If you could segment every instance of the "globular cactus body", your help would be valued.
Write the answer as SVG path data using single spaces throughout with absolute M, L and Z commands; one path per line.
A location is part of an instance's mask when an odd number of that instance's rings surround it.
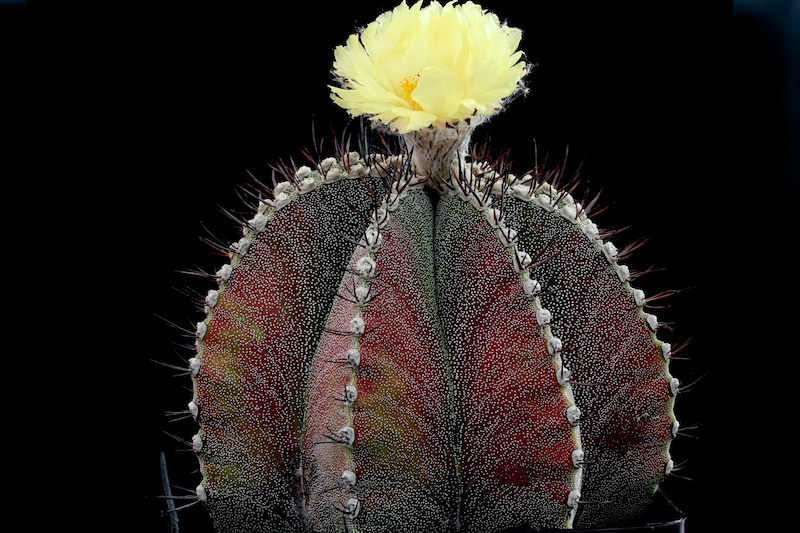
M 198 324 L 197 354 L 191 364 L 195 393 L 190 407 L 201 427 L 193 442 L 204 474 L 198 492 L 221 531 L 500 531 L 514 527 L 556 529 L 614 524 L 641 513 L 671 464 L 668 448 L 677 427 L 672 410 L 675 385 L 668 371 L 669 346 L 655 338 L 656 320 L 642 310 L 642 294 L 630 287 L 630 273 L 574 198 L 534 176 L 514 177 L 501 165 L 459 164 L 457 171 L 436 193 L 414 174 L 409 157 L 350 153 L 289 174 L 247 224 L 244 238 L 231 246 L 231 263 L 218 272 L 219 287 L 209 292 L 206 319 Z
M 359 154 L 338 147 L 336 156 L 283 172 L 287 180 L 258 193 L 258 210 L 245 224 L 244 236 L 227 250 L 232 261 L 217 272 L 218 287 L 207 294 L 205 319 L 197 324 L 197 353 L 190 363 L 195 392 L 189 409 L 201 426 L 192 442 L 204 476 L 197 490 L 221 532 L 497 532 L 513 529 L 559 529 L 613 525 L 642 514 L 672 463 L 668 449 L 679 428 L 672 411 L 678 382 L 669 373 L 670 346 L 657 338 L 658 319 L 644 311 L 646 298 L 629 284 L 634 277 L 622 262 L 628 250 L 617 251 L 561 182 L 563 170 L 514 176 L 503 159 L 492 160 L 479 150 L 466 157 L 473 129 L 520 91 L 527 68 L 517 47 L 522 35 L 479 6 L 419 2 L 387 12 L 335 50 L 333 100 L 353 116 L 367 115 L 380 131 L 401 136 L 402 150 L 392 150 L 384 138 L 378 154 L 363 135 Z

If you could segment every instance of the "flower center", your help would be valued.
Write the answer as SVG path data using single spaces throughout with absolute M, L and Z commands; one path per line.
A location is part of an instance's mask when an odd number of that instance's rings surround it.
M 419 79 L 419 77 L 423 70 L 420 70 L 417 74 L 407 77 L 399 83 L 403 91 L 403 95 L 404 99 L 410 103 L 414 109 L 419 111 L 423 109 L 418 103 L 411 98 L 411 94 L 417 86 Z

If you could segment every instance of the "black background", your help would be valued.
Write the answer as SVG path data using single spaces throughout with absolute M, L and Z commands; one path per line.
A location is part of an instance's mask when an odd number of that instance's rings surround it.
M 28 41 L 45 45 L 30 57 L 35 73 L 23 81 L 41 115 L 25 125 L 44 149 L 27 160 L 27 169 L 54 169 L 56 182 L 50 189 L 28 191 L 32 198 L 65 199 L 61 218 L 74 229 L 51 233 L 69 252 L 52 258 L 64 289 L 81 295 L 90 312 L 61 302 L 58 309 L 74 327 L 67 338 L 78 354 L 61 398 L 77 406 L 61 419 L 69 423 L 69 461 L 61 450 L 51 469 L 61 479 L 85 481 L 92 489 L 68 491 L 81 501 L 71 508 L 100 530 L 168 531 L 160 500 L 159 451 L 166 451 L 173 484 L 193 488 L 199 480 L 194 457 L 163 430 L 188 440 L 195 431 L 192 423 L 171 424 L 164 411 L 182 411 L 191 397 L 189 380 L 151 361 L 180 364 L 182 336 L 168 321 L 188 328 L 200 318 L 183 287 L 204 294 L 212 285 L 176 272 L 196 267 L 212 272 L 226 262 L 199 239 L 209 230 L 227 242 L 238 238 L 238 229 L 219 209 L 242 207 L 235 185 L 249 182 L 248 172 L 264 180 L 279 159 L 302 161 L 300 149 L 312 147 L 311 123 L 327 149 L 349 121 L 329 99 L 332 48 L 393 4 L 376 2 L 267 4 L 114 2 L 113 10 L 47 15 L 47 30 L 33 24 Z M 673 362 L 673 373 L 687 383 L 701 378 L 693 390 L 678 397 L 676 413 L 683 426 L 698 427 L 673 444 L 673 457 L 687 466 L 662 485 L 668 496 L 688 515 L 687 532 L 720 531 L 750 523 L 779 524 L 792 486 L 766 478 L 791 466 L 782 392 L 793 387 L 790 365 L 798 350 L 783 347 L 792 316 L 778 305 L 793 304 L 796 285 L 789 270 L 798 203 L 797 148 L 790 149 L 791 134 L 797 136 L 797 101 L 785 97 L 798 75 L 784 55 L 797 40 L 788 15 L 792 2 L 703 2 L 486 2 L 482 5 L 525 32 L 521 46 L 535 67 L 527 79 L 530 93 L 476 132 L 478 138 L 490 131 L 493 146 L 511 148 L 520 172 L 533 166 L 533 140 L 556 161 L 568 146 L 571 166 L 583 162 L 582 181 L 612 207 L 596 219 L 601 227 L 631 227 L 613 240 L 619 248 L 644 236 L 652 239 L 626 263 L 634 270 L 660 269 L 635 283 L 649 295 L 668 289 L 684 289 L 658 317 L 675 327 L 661 338 L 692 341 L 682 354 L 692 360 Z M 209 531 L 204 509 L 198 505 L 180 514 L 182 532 Z

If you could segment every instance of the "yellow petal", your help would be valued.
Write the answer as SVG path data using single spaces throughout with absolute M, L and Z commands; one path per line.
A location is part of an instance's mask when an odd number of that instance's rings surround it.
M 448 114 L 454 111 L 465 95 L 465 87 L 459 76 L 451 69 L 447 67 L 430 67 L 423 70 L 416 87 L 410 97 L 421 106 L 423 110 L 434 115 L 446 118 Z
M 488 115 L 502 107 L 502 100 L 514 93 L 526 72 L 518 47 L 521 37 L 520 30 L 503 26 L 497 16 L 470 1 L 457 6 L 453 0 L 444 5 L 434 1 L 423 8 L 421 0 L 409 8 L 404 1 L 391 11 L 382 14 L 359 34 L 350 35 L 345 45 L 334 49 L 334 72 L 341 79 L 342 88 L 331 88 L 333 100 L 353 116 L 368 115 L 375 121 L 385 124 L 398 131 L 412 131 L 416 128 L 444 127 L 476 115 Z

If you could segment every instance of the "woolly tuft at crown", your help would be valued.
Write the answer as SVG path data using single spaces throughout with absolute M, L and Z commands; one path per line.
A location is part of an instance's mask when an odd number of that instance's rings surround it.
M 675 470 L 669 445 L 682 433 L 673 409 L 681 384 L 670 372 L 671 356 L 679 350 L 658 337 L 663 325 L 652 312 L 656 300 L 634 286 L 640 274 L 623 263 L 636 245 L 618 249 L 592 219 L 597 199 L 577 195 L 577 175 L 569 179 L 563 165 L 515 174 L 508 160 L 469 143 L 474 126 L 501 110 L 520 92 L 528 69 L 518 48 L 522 34 L 474 2 L 406 6 L 405 2 L 371 23 L 335 50 L 333 100 L 353 117 L 368 117 L 374 131 L 362 134 L 357 151 L 340 142 L 334 151 L 303 166 L 280 166 L 282 180 L 252 188 L 253 212 L 242 220 L 243 233 L 234 242 L 215 245 L 230 261 L 217 271 L 203 302 L 205 317 L 192 333 L 195 351 L 187 366 L 194 390 L 187 412 L 200 426 L 188 445 L 198 457 L 201 475 L 194 498 L 208 509 L 219 532 L 483 532 L 608 527 L 634 523 L 648 510 L 661 482 Z

